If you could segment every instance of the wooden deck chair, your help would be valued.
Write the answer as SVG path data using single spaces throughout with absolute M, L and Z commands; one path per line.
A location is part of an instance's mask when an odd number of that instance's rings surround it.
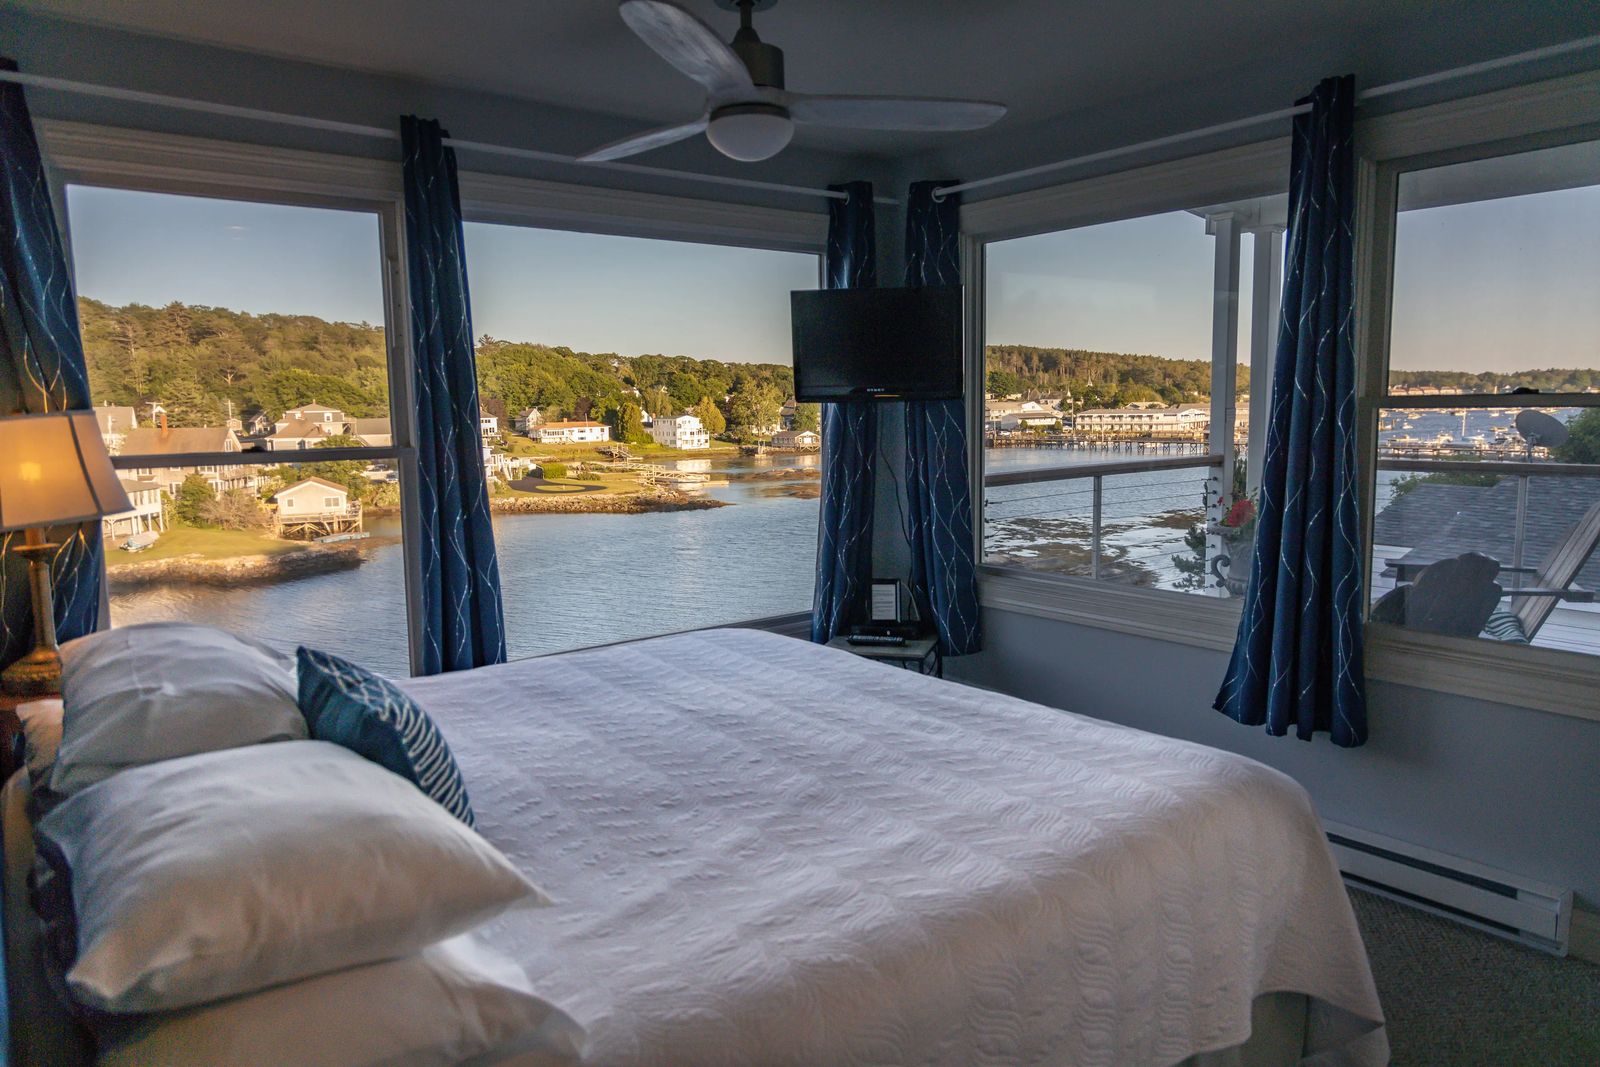
M 1569 590 L 1578 573 L 1587 563 L 1600 541 L 1600 502 L 1596 502 L 1552 549 L 1535 573 L 1533 587 L 1520 593 L 1514 589 L 1508 608 L 1495 611 L 1484 625 L 1483 636 L 1515 643 L 1530 643 L 1562 599 L 1593 599 L 1592 590 L 1585 596 L 1572 595 Z

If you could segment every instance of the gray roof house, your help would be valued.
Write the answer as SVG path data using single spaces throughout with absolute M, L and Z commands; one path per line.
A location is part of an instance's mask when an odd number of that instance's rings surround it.
M 1430 558 L 1443 558 L 1477 550 L 1509 566 L 1513 557 L 1517 527 L 1518 477 L 1504 476 L 1492 487 L 1423 482 L 1396 497 L 1375 516 L 1374 545 L 1405 548 Z M 1552 549 L 1600 498 L 1600 477 L 1567 477 L 1530 475 L 1524 531 L 1523 564 L 1538 567 Z M 1587 589 L 1600 589 L 1600 552 L 1596 553 L 1578 574 L 1577 585 Z

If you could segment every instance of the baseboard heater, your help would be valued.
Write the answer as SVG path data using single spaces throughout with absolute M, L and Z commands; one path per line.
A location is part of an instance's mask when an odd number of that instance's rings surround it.
M 1384 836 L 1325 820 L 1324 827 L 1341 872 L 1348 884 L 1562 957 L 1568 950 L 1572 905 L 1572 890 L 1543 884 Z

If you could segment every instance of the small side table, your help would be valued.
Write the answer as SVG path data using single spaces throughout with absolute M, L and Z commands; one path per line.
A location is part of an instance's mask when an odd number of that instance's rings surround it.
M 21 765 L 18 751 L 21 726 L 16 710 L 19 706 L 37 701 L 59 698 L 59 694 L 45 694 L 21 696 L 0 692 L 0 783 L 6 782 Z
M 827 642 L 827 647 L 841 649 L 865 658 L 879 661 L 923 674 L 942 678 L 943 666 L 937 636 L 910 638 L 902 645 L 851 644 L 845 636 L 838 636 Z

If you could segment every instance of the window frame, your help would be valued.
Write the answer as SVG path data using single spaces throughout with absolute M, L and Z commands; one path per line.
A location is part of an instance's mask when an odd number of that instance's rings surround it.
M 966 337 L 968 426 L 982 427 L 985 376 L 986 248 L 988 243 L 1211 205 L 1221 205 L 1285 193 L 1291 140 L 1281 137 L 1257 143 L 1096 176 L 1045 188 L 961 206 L 961 256 L 966 288 Z M 1046 574 L 979 563 L 979 601 L 984 606 L 1215 650 L 1231 649 L 1241 610 L 1238 600 L 1125 585 L 1078 576 Z M 973 488 L 974 553 L 982 561 L 984 533 L 984 451 L 981 433 L 968 433 L 970 482 Z M 1271 381 L 1252 374 L 1252 383 Z M 1256 408 L 1254 387 L 1250 407 Z
M 420 519 L 414 487 L 418 478 L 411 398 L 414 363 L 410 342 L 408 281 L 404 251 L 404 204 L 401 169 L 395 161 L 57 120 L 38 120 L 35 125 L 70 266 L 70 225 L 64 189 L 71 184 L 299 206 L 376 212 L 380 218 L 393 441 L 390 446 L 318 450 L 317 460 L 394 459 L 399 469 L 409 657 L 413 674 L 419 669 L 422 641 Z M 807 212 L 519 178 L 463 169 L 459 173 L 463 220 L 798 252 L 816 255 L 818 286 L 824 283 L 827 217 L 825 206 Z M 810 608 L 790 614 L 717 624 L 792 634 L 809 633 Z M 129 456 L 119 469 L 136 469 L 158 458 L 161 466 L 197 466 L 220 455 Z M 280 466 L 287 460 L 280 452 L 226 453 L 226 464 Z M 109 625 L 109 600 L 102 582 L 101 626 Z
M 1526 396 L 1466 394 L 1435 396 L 1394 395 L 1388 380 L 1399 177 L 1404 173 L 1600 139 L 1600 108 L 1592 93 L 1600 87 L 1600 74 L 1561 79 L 1375 120 L 1367 137 L 1358 136 L 1358 221 L 1357 233 L 1358 413 L 1362 472 L 1363 611 L 1370 613 L 1378 461 L 1378 423 L 1383 410 L 1394 407 L 1461 407 L 1492 398 L 1497 407 L 1600 407 L 1600 394 L 1545 393 Z M 1431 634 L 1379 623 L 1368 623 L 1367 675 L 1401 684 L 1600 721 L 1600 654 L 1500 643 L 1479 638 Z M 1481 127 L 1484 114 L 1498 99 L 1515 118 Z M 1572 89 L 1589 86 L 1589 99 L 1575 98 Z M 1405 136 L 1407 125 L 1417 126 L 1415 138 Z
M 1375 209 L 1383 167 L 1421 158 L 1449 162 L 1600 137 L 1600 72 L 1588 72 L 1357 120 L 1356 264 L 1359 454 L 1361 470 L 1375 471 L 1378 410 L 1387 391 L 1388 271 L 1392 261 L 1393 218 Z M 963 205 L 961 255 L 967 285 L 966 340 L 968 381 L 983 382 L 984 244 L 993 241 L 1280 191 L 1289 167 L 1289 139 L 1282 137 Z M 1599 721 L 1600 656 L 1533 647 L 1483 648 L 1490 642 L 1406 631 L 1375 624 L 1367 629 L 1366 672 L 1371 679 Z M 1231 651 L 1241 611 L 1240 602 L 1132 587 L 1069 576 L 1035 574 L 979 565 L 980 602 L 987 607 L 1217 651 Z M 981 560 L 983 537 L 983 461 L 981 437 L 969 433 L 969 469 L 973 488 L 974 550 Z M 1362 483 L 1361 516 L 1365 545 L 1371 546 L 1376 479 L 1367 476 Z M 968 390 L 968 426 L 982 426 L 982 386 Z M 1263 172 L 1276 179 L 1277 189 L 1259 184 Z

